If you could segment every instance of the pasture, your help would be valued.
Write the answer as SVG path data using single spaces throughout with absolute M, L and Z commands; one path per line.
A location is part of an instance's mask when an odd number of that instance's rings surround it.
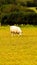
M 21 28 L 23 32 L 22 35 L 23 36 L 17 36 L 19 35 L 12 36 L 10 33 L 9 26 L 1 26 L 0 29 L 0 65 L 37 65 L 37 27 L 31 26 L 24 26 L 26 27 L 22 26 Z

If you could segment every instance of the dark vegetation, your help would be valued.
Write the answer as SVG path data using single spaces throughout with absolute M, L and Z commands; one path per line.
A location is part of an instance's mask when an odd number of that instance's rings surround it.
M 37 13 L 32 9 L 27 9 L 30 7 L 35 7 L 36 11 L 37 9 L 37 1 L 32 0 L 34 1 L 32 2 L 27 0 L 26 2 L 22 2 L 21 0 L 21 2 L 17 2 L 17 0 L 0 0 L 0 21 L 1 25 L 7 25 L 20 24 L 31 24 L 29 25 L 33 24 L 31 25 L 37 25 Z

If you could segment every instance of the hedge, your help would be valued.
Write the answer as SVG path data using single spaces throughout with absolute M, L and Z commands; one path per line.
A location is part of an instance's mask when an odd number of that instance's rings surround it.
M 1 24 L 3 25 L 7 25 L 20 24 L 31 24 L 36 25 L 37 23 L 37 14 L 33 12 L 19 12 L 21 11 L 17 12 L 15 11 L 13 12 L 8 14 L 4 14 L 1 19 Z

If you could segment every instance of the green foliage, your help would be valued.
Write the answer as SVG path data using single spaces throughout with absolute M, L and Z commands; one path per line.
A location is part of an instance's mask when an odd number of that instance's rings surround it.
M 22 1 L 20 5 L 19 2 L 17 5 L 13 3 L 14 4 L 5 4 L 1 6 L 0 7 L 0 21 L 1 23 L 6 25 L 7 24 L 11 25 L 14 24 L 37 24 L 37 9 L 36 11 L 37 8 L 36 7 L 34 8 L 29 7 L 29 8 L 23 5 Z
M 11 25 L 16 24 L 37 24 L 37 14 L 36 14 L 32 12 L 19 12 L 21 11 L 17 12 L 15 11 L 9 14 L 5 14 L 2 18 L 1 23 L 6 25 L 7 24 Z
M 28 6 L 32 7 L 33 6 L 37 6 L 36 0 L 34 3 L 34 0 L 0 0 L 0 6 L 4 4 L 17 4 L 15 5 L 20 4 L 23 6 Z
M 0 0 L 0 6 L 4 4 L 6 4 L 15 3 L 16 5 L 16 0 Z

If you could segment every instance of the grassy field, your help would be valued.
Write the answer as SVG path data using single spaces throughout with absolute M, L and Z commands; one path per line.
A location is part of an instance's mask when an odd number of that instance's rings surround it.
M 11 36 L 9 28 L 9 26 L 4 26 L 0 27 L 0 65 L 37 65 L 37 27 L 30 26 L 26 26 L 24 27 L 25 26 L 21 27 L 21 28 L 23 32 L 22 36 L 14 35 L 16 36 Z

